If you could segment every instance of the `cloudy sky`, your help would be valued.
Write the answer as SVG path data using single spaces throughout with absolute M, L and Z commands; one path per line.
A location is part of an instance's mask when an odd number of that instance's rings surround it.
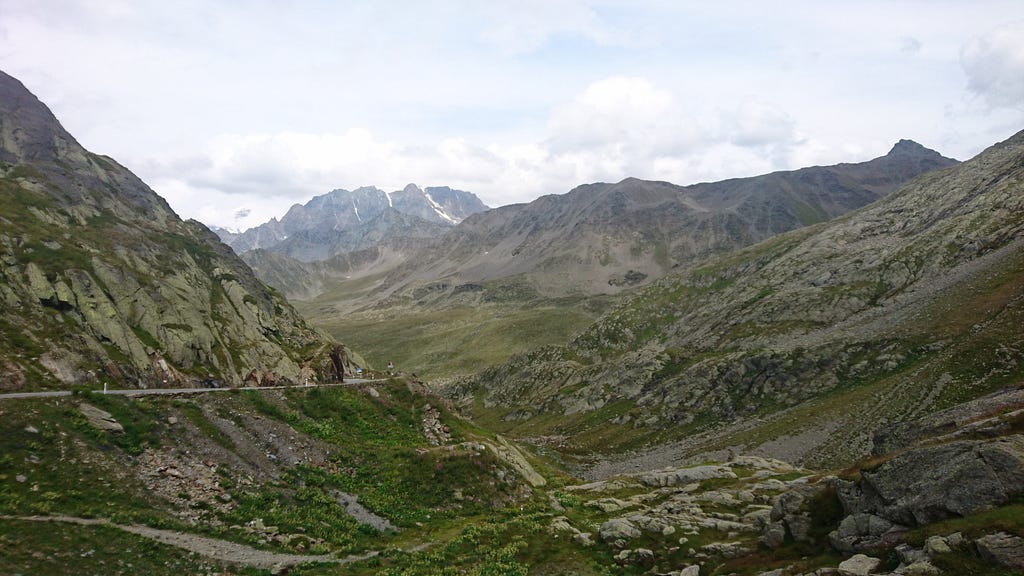
M 290 205 L 337 188 L 449 185 L 477 193 L 490 206 L 521 202 L 590 182 L 620 180 L 629 176 L 686 184 L 819 164 L 861 161 L 884 154 L 899 138 L 908 138 L 962 160 L 1024 128 L 1024 2 L 975 0 L 751 2 L 659 0 L 375 1 L 0 0 L 0 68 L 23 81 L 89 150 L 112 156 L 141 176 L 183 216 L 241 229 L 283 214 Z

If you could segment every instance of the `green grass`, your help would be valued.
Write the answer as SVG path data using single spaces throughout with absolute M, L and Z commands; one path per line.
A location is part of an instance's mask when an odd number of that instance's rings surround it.
M 498 471 L 504 471 L 509 480 L 515 478 L 490 450 L 478 453 L 461 448 L 451 450 L 429 447 L 420 430 L 423 405 L 429 403 L 441 412 L 441 417 L 456 442 L 473 434 L 469 425 L 450 415 L 440 399 L 412 393 L 400 380 L 377 387 L 379 398 L 353 388 L 293 389 L 288 391 L 283 405 L 268 402 L 261 392 L 246 392 L 241 395 L 263 414 L 288 423 L 296 429 L 333 445 L 334 449 L 325 476 L 305 478 L 303 482 L 356 494 L 367 508 L 401 526 L 408 527 L 437 518 L 446 518 L 477 514 L 511 498 L 517 488 L 514 482 L 498 480 Z M 453 497 L 457 489 L 467 495 L 459 502 Z
M 143 521 L 153 525 L 173 523 L 170 515 L 160 510 L 160 504 L 148 495 L 144 486 L 128 471 L 129 460 L 119 445 L 136 446 L 134 438 L 146 438 L 145 432 L 129 432 L 116 441 L 113 434 L 97 432 L 84 422 L 84 418 L 69 401 L 9 400 L 0 405 L 2 429 L 0 436 L 0 514 L 64 514 L 91 517 L 107 517 L 129 521 Z
M 364 314 L 335 318 L 309 314 L 311 321 L 351 348 L 362 352 L 372 366 L 382 367 L 392 360 L 397 369 L 427 378 L 434 378 L 475 373 L 504 361 L 516 354 L 549 344 L 562 344 L 596 318 L 597 311 L 584 305 L 525 307 L 493 304 L 442 310 L 401 309 L 381 318 Z M 311 311 L 301 303 L 297 306 L 303 314 Z

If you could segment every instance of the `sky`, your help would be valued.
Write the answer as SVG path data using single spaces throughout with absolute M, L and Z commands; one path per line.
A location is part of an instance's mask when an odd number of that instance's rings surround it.
M 411 183 L 471 190 L 490 206 L 529 201 L 541 195 L 564 193 L 581 184 L 634 177 L 688 184 L 816 165 L 864 161 L 884 154 L 904 137 L 962 161 L 1024 128 L 1024 3 L 1019 0 L 838 1 L 530 0 L 403 1 L 307 0 L 0 0 L 0 68 L 23 82 L 88 150 L 112 157 L 137 173 L 183 217 L 241 230 L 283 215 L 291 205 L 334 190 L 373 185 L 390 192 Z

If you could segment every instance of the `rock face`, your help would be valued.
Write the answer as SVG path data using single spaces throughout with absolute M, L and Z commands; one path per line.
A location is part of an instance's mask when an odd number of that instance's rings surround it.
M 963 441 L 937 446 L 918 448 L 899 455 L 870 471 L 863 471 L 861 482 L 847 484 L 839 491 L 845 510 L 873 514 L 896 524 L 918 526 L 953 517 L 964 516 L 1006 503 L 1024 492 L 1024 436 L 1014 435 L 990 441 Z
M 315 197 L 303 205 L 296 204 L 279 220 L 275 219 L 239 234 L 218 231 L 222 239 L 240 254 L 252 250 L 263 249 L 304 262 L 324 260 L 336 255 L 386 244 L 397 246 L 439 236 L 470 215 L 488 209 L 473 193 L 443 187 L 429 187 L 422 189 L 410 183 L 402 191 L 386 192 L 374 187 L 364 187 L 351 191 L 340 189 Z
M 1012 435 L 1004 438 L 978 441 L 958 441 L 936 446 L 923 446 L 899 454 L 872 470 L 862 471 L 860 480 L 855 482 L 836 479 L 832 481 L 846 514 L 838 528 L 830 534 L 830 543 L 838 550 L 848 553 L 893 543 L 905 529 L 955 517 L 964 516 L 1007 503 L 1024 493 L 1024 436 Z M 947 541 L 929 540 L 926 551 L 931 554 L 950 551 Z
M 87 152 L 63 129 L 52 113 L 15 79 L 0 72 L 0 187 L 5 201 L 0 206 L 0 348 L 5 372 L 15 371 L 54 387 L 103 381 L 132 386 L 187 386 L 199 380 L 236 384 L 254 370 L 286 382 L 316 376 L 318 365 L 314 356 L 322 336 L 307 326 L 282 297 L 257 280 L 248 267 L 200 223 L 180 220 L 161 197 L 114 160 Z

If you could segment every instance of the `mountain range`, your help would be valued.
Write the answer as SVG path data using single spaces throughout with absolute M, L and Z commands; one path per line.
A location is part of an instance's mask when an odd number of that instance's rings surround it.
M 890 426 L 1021 382 L 1024 377 L 1024 203 L 1024 131 L 963 163 L 922 175 L 880 200 L 833 220 L 781 234 L 747 248 L 695 263 L 631 294 L 568 343 L 523 354 L 468 379 L 452 392 L 509 433 L 528 421 L 531 434 L 569 435 L 579 448 L 686 437 L 678 456 L 718 448 L 763 449 L 782 434 L 800 438 L 799 449 L 786 454 L 788 460 L 830 466 L 870 452 L 876 435 Z
M 442 187 L 429 187 L 422 189 L 410 183 L 402 191 L 386 192 L 374 187 L 364 187 L 351 191 L 340 189 L 315 197 L 305 204 L 296 204 L 279 220 L 275 219 L 240 233 L 214 228 L 221 239 L 239 253 L 260 249 L 286 255 L 303 262 L 320 261 L 341 253 L 354 251 L 378 245 L 412 243 L 439 236 L 468 216 L 488 209 L 473 193 Z
M 346 284 L 358 286 L 362 306 L 398 297 L 435 284 L 434 297 L 449 296 L 461 286 L 513 280 L 546 297 L 574 294 L 614 294 L 634 286 L 646 284 L 688 263 L 755 243 L 778 233 L 828 220 L 881 198 L 914 176 L 957 163 L 912 141 L 901 140 L 887 155 L 865 162 L 778 172 L 761 176 L 686 186 L 630 178 L 614 184 L 598 183 L 578 187 L 566 194 L 545 196 L 531 202 L 469 213 L 460 223 L 446 230 L 411 232 L 411 226 L 376 226 L 377 234 L 365 234 L 366 223 L 353 227 L 350 235 L 361 241 L 336 242 L 347 233 L 332 227 L 326 239 L 322 220 L 310 225 L 292 214 L 332 213 L 321 207 L 320 197 L 301 209 L 294 207 L 286 217 L 301 236 L 297 243 L 306 248 L 296 249 L 287 240 L 265 251 L 243 252 L 245 259 L 267 282 L 292 297 L 308 299 L 325 292 L 346 294 Z M 289 256 L 313 265 L 292 264 L 268 252 Z M 339 204 L 355 206 L 347 194 L 339 196 Z M 275 220 L 246 234 L 272 228 Z M 307 247 L 314 237 L 318 248 Z
M 0 391 L 57 390 L 62 394 L 0 394 L 0 573 L 262 573 L 426 575 L 440 574 L 733 574 L 750 576 L 1016 574 L 1024 562 L 1024 131 L 960 164 L 904 140 L 881 160 L 688 187 L 634 180 L 581 187 L 568 194 L 472 215 L 434 240 L 396 241 L 395 226 L 428 220 L 382 207 L 370 245 L 309 263 L 263 248 L 244 256 L 271 263 L 282 280 L 317 269 L 325 290 L 301 306 L 337 335 L 391 334 L 361 348 L 373 354 L 407 354 L 388 377 L 320 387 L 361 359 L 309 324 L 202 223 L 180 220 L 160 197 L 113 159 L 86 152 L 22 83 L 0 72 Z M 320 237 L 299 229 L 279 243 L 312 254 L 366 217 L 389 196 L 363 190 L 369 200 L 327 200 L 306 219 L 336 223 Z M 424 383 L 412 372 L 432 361 L 450 365 L 461 357 L 477 363 L 459 377 Z M 185 388 L 204 382 L 214 389 L 155 394 L 154 386 Z M 454 213 L 424 191 L 434 215 Z M 604 239 L 589 265 L 578 251 Z M 105 394 L 108 381 L 137 395 Z M 363 311 L 341 315 L 334 301 Z M 498 251 L 493 265 L 478 252 Z

